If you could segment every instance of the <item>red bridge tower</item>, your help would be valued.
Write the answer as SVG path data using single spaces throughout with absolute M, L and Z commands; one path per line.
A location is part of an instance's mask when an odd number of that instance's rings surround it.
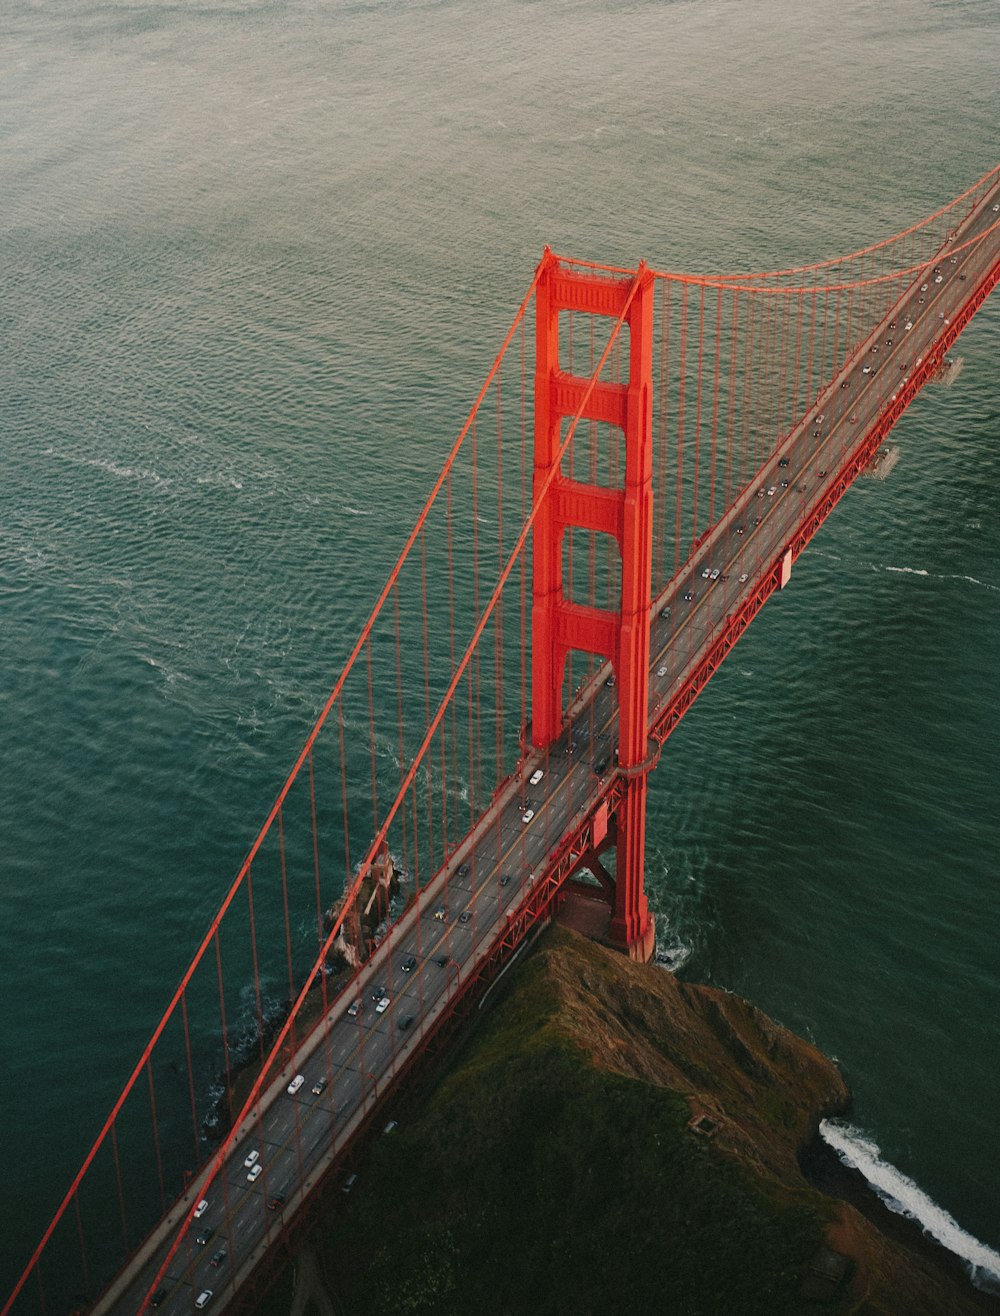
M 567 653 L 574 648 L 612 659 L 619 705 L 619 769 L 626 778 L 625 796 L 618 807 L 615 827 L 616 873 L 610 934 L 612 943 L 636 960 L 650 959 L 656 936 L 643 886 L 648 744 L 648 706 L 652 536 L 652 352 L 654 281 L 643 263 L 634 278 L 620 279 L 566 271 L 547 248 L 536 291 L 536 356 L 534 453 L 534 500 L 538 504 L 542 487 L 559 459 L 563 419 L 577 416 L 617 426 L 624 432 L 625 482 L 622 490 L 574 481 L 558 471 L 540 504 L 533 531 L 532 687 L 532 739 L 536 747 L 545 748 L 561 733 L 563 717 L 562 687 Z M 562 371 L 559 364 L 559 315 L 563 310 L 623 319 L 629 334 L 628 384 L 596 382 Z M 567 600 L 563 592 L 563 541 L 567 527 L 613 535 L 621 554 L 621 598 L 616 613 Z

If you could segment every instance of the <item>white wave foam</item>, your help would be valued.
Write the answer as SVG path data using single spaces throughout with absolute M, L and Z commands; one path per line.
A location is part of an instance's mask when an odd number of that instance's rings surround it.
M 349 515 L 365 517 L 372 515 L 371 510 L 364 510 L 356 508 L 350 505 L 343 505 L 343 511 Z
M 916 1221 L 926 1233 L 957 1256 L 968 1266 L 973 1283 L 988 1292 L 1000 1294 L 1000 1254 L 962 1229 L 953 1218 L 910 1179 L 882 1157 L 878 1145 L 850 1123 L 823 1120 L 820 1125 L 820 1134 L 848 1167 L 858 1170 L 890 1210 Z
M 927 570 L 907 567 L 887 566 L 881 568 L 887 572 L 912 575 L 940 580 L 957 580 L 972 584 L 993 592 L 1000 592 L 1000 587 L 967 575 L 959 574 L 948 574 L 932 576 Z

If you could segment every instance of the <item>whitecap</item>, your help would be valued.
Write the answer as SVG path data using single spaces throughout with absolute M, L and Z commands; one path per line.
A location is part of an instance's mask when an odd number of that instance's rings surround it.
M 823 1120 L 820 1125 L 820 1134 L 848 1167 L 859 1171 L 890 1210 L 916 1221 L 926 1233 L 957 1256 L 968 1266 L 973 1283 L 986 1291 L 1000 1293 L 1000 1254 L 962 1229 L 949 1213 L 936 1203 L 915 1183 L 881 1156 L 881 1150 L 875 1142 L 850 1123 Z

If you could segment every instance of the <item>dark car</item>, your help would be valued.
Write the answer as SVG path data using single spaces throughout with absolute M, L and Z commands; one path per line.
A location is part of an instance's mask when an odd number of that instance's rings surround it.
M 210 1262 L 211 1267 L 218 1269 L 227 1261 L 227 1252 L 225 1248 L 221 1248 L 211 1257 Z
M 414 1016 L 408 1015 L 401 1018 L 398 1025 L 400 1031 L 406 1031 L 410 1029 L 414 1022 Z
M 438 967 L 446 967 L 449 961 L 447 956 L 441 955 L 442 956 L 435 957 L 433 961 Z
M 778 462 L 778 466 L 781 468 L 787 468 L 790 463 L 790 459 L 787 457 L 781 457 Z
M 684 592 L 683 596 L 684 602 L 689 602 L 693 601 L 693 593 L 689 590 Z
M 508 872 L 500 876 L 500 886 L 505 887 L 509 884 L 511 880 L 511 876 Z
M 205 1246 L 215 1234 L 215 1228 L 211 1227 L 207 1227 L 199 1232 L 196 1237 L 196 1243 L 200 1246 Z
M 154 1292 L 150 1300 L 150 1306 L 155 1308 L 162 1304 L 166 1299 L 168 1292 L 167 1288 L 161 1287 Z
M 379 1001 L 387 994 L 384 986 L 374 986 L 371 991 L 371 999 L 375 1001 Z
M 284 1194 L 276 1194 L 268 1199 L 266 1204 L 268 1211 L 277 1211 L 282 1208 L 286 1200 Z
M 409 973 L 416 967 L 417 961 L 415 956 L 411 955 L 403 962 L 401 967 L 403 972 Z

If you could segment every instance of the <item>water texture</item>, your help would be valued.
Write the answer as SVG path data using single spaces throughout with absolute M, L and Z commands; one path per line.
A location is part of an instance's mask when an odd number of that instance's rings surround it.
M 139 1052 L 322 702 L 522 296 L 543 246 L 594 260 L 680 269 L 772 268 L 842 253 L 901 229 L 965 188 L 998 160 L 1000 9 L 982 0 L 799 0 L 545 3 L 135 2 L 8 0 L 0 24 L 0 1002 L 5 1182 L 0 1209 L 0 1292 L 8 1291 Z M 839 1059 L 856 1093 L 855 1128 L 964 1234 L 1000 1248 L 996 1111 L 1000 817 L 995 802 L 1000 736 L 1000 303 L 993 301 L 961 340 L 964 370 L 954 389 L 927 391 L 897 430 L 904 457 L 886 484 L 864 483 L 845 501 L 671 742 L 651 786 L 650 885 L 664 958 L 690 976 L 740 991 Z

